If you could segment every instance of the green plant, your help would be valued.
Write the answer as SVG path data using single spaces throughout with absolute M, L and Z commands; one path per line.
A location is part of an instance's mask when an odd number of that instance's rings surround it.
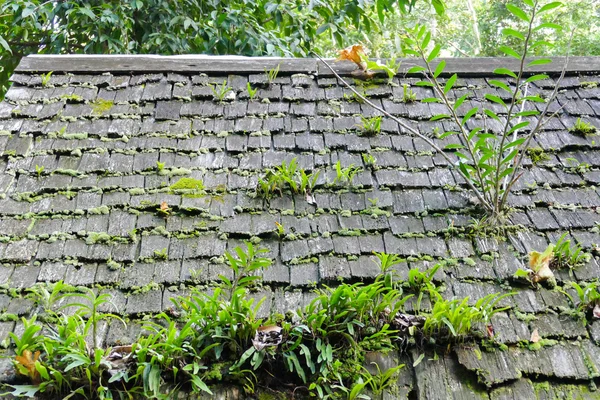
M 403 84 L 403 94 L 402 101 L 405 103 L 410 103 L 415 102 L 417 97 L 416 93 L 412 90 L 408 84 Z
M 400 364 L 394 367 L 389 368 L 383 372 L 377 363 L 371 363 L 377 368 L 377 373 L 373 375 L 365 369 L 365 373 L 361 374 L 364 380 L 368 385 L 374 395 L 381 395 L 385 389 L 395 384 L 399 371 L 405 367 L 405 364 Z
M 422 330 L 423 334 L 427 337 L 450 338 L 454 340 L 458 338 L 464 337 L 471 333 L 473 325 L 480 324 L 487 325 L 494 314 L 504 311 L 511 307 L 496 308 L 496 304 L 506 297 L 514 295 L 510 293 L 501 294 L 497 293 L 491 294 L 481 298 L 472 306 L 468 305 L 468 297 L 462 300 L 456 299 L 448 300 L 444 300 L 440 294 L 434 290 L 429 290 L 433 304 L 431 313 L 427 314 Z
M 266 74 L 269 86 L 273 84 L 273 83 L 277 77 L 278 76 L 281 64 L 278 64 L 277 66 L 269 70 L 268 71 L 265 67 L 265 74 Z
M 424 26 L 417 26 L 406 35 L 404 53 L 419 58 L 423 65 L 410 68 L 408 74 L 422 74 L 424 78 L 418 85 L 431 88 L 435 96 L 422 100 L 425 102 L 437 102 L 445 106 L 447 113 L 432 116 L 433 121 L 449 119 L 456 128 L 439 135 L 441 139 L 453 135 L 459 136 L 461 143 L 447 145 L 444 150 L 454 150 L 459 162 L 455 162 L 448 157 L 447 161 L 458 169 L 481 206 L 489 217 L 488 221 L 493 225 L 505 218 L 508 196 L 515 182 L 521 177 L 523 160 L 532 139 L 555 115 L 548 112 L 549 108 L 556 98 L 561 81 L 565 74 L 566 64 L 551 94 L 544 99 L 537 95 L 528 95 L 530 83 L 547 78 L 545 74 L 524 75 L 525 69 L 537 65 L 548 64 L 551 60 L 544 58 L 527 61 L 531 52 L 548 43 L 535 37 L 543 31 L 555 29 L 557 25 L 537 22 L 540 16 L 561 4 L 557 2 L 541 5 L 533 0 L 522 1 L 530 14 L 513 4 L 507 4 L 507 10 L 518 19 L 526 22 L 527 26 L 525 33 L 509 27 L 502 30 L 504 37 L 517 45 L 520 52 L 507 46 L 500 48 L 506 55 L 518 59 L 519 67 L 516 72 L 506 68 L 498 68 L 493 72 L 503 79 L 493 79 L 488 82 L 509 97 L 509 102 L 494 93 L 485 94 L 485 99 L 501 108 L 505 115 L 501 119 L 491 107 L 472 107 L 463 114 L 458 111 L 468 97 L 468 92 L 456 98 L 450 95 L 459 77 L 455 73 L 443 82 L 439 78 L 445 70 L 445 61 L 434 62 L 441 50 L 440 44 L 430 47 L 432 36 Z M 443 157 L 448 156 L 432 139 L 363 97 L 364 101 L 387 117 L 397 122 L 403 129 L 424 141 Z M 329 64 L 319 57 L 336 77 L 348 88 L 360 96 Z M 487 119 L 496 121 L 502 128 L 500 133 L 491 132 L 487 127 Z M 533 106 L 526 107 L 529 102 L 542 103 L 540 113 Z
M 374 168 L 376 164 L 377 160 L 376 159 L 372 154 L 368 153 L 362 153 L 362 158 L 364 165 L 370 168 Z
M 577 118 L 577 119 L 573 126 L 569 128 L 569 132 L 575 135 L 586 137 L 587 136 L 596 134 L 597 128 L 591 124 L 582 120 L 581 118 Z
M 210 87 L 213 93 L 213 100 L 220 102 L 223 102 L 227 95 L 232 90 L 227 84 L 227 80 L 224 80 L 222 84 L 218 85 L 214 84 L 209 84 Z
M 206 194 L 204 190 L 204 185 L 202 180 L 191 178 L 185 177 L 180 179 L 169 187 L 169 192 L 172 194 L 179 194 L 185 197 L 202 197 Z
M 368 136 L 373 136 L 378 135 L 381 131 L 381 125 L 382 117 L 378 116 L 370 118 L 366 118 L 363 116 L 361 116 L 361 124 L 358 126 L 361 128 L 363 135 Z
M 555 244 L 553 251 L 553 257 L 551 262 L 551 266 L 558 268 L 564 267 L 575 268 L 589 261 L 591 254 L 584 252 L 580 245 L 575 243 L 571 246 L 571 240 L 566 238 L 568 233 L 564 233 Z
M 163 248 L 162 250 L 154 250 L 154 258 L 161 260 L 165 260 L 168 259 L 168 253 L 167 248 Z
M 45 168 L 44 166 L 39 166 L 36 164 L 35 168 L 38 179 L 39 178 L 41 177 L 43 172 Z
M 600 319 L 600 292 L 598 291 L 599 283 L 596 281 L 587 283 L 582 286 L 575 282 L 569 282 L 566 286 L 574 289 L 578 298 L 578 303 L 576 303 L 571 295 L 563 289 L 560 291 L 569 298 L 572 304 L 577 305 L 577 310 L 582 314 L 584 322 L 588 320 L 584 317 L 588 310 L 592 310 L 592 315 L 594 319 Z
M 591 165 L 589 163 L 585 162 L 580 162 L 576 159 L 571 157 L 566 159 L 567 162 L 569 166 L 568 167 L 564 169 L 573 173 L 582 173 L 582 174 L 587 172 L 591 169 Z
M 385 64 L 386 68 L 385 70 L 388 75 L 388 82 L 390 85 L 393 81 L 394 76 L 397 74 L 400 69 L 401 65 L 401 61 L 394 55 L 392 55 Z
M 350 166 L 342 168 L 341 165 L 341 161 L 338 160 L 335 165 L 336 177 L 333 182 L 333 184 L 340 183 L 344 183 L 352 186 L 352 182 L 356 174 L 361 171 L 361 167 L 355 167 L 353 163 Z
M 316 184 L 320 171 L 314 171 L 308 175 L 304 169 L 298 167 L 296 158 L 294 158 L 288 163 L 283 161 L 281 166 L 278 166 L 273 169 L 269 169 L 264 176 L 258 179 L 257 192 L 263 198 L 270 199 L 276 191 L 281 195 L 286 188 L 289 188 L 292 194 L 306 194 L 308 200 Z
M 157 171 L 159 174 L 163 171 L 165 167 L 165 163 L 163 162 L 157 161 Z
M 45 74 L 40 74 L 41 82 L 42 86 L 45 87 L 49 84 L 53 71 L 51 71 Z
M 234 248 L 235 255 L 229 252 L 224 253 L 229 267 L 233 273 L 233 278 L 231 280 L 223 275 L 218 275 L 226 289 L 230 292 L 230 299 L 239 288 L 246 288 L 262 278 L 255 274 L 261 270 L 265 270 L 271 266 L 271 259 L 259 256 L 269 251 L 262 248 L 255 249 L 251 242 L 245 242 L 246 248 L 245 252 L 241 247 Z
M 258 88 L 253 89 L 249 81 L 247 84 L 247 90 L 250 100 L 254 100 L 255 97 L 258 91 Z

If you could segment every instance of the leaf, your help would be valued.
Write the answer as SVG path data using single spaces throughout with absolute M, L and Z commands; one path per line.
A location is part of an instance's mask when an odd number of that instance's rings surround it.
M 7 385 L 14 389 L 14 391 L 9 393 L 12 395 L 18 398 L 19 397 L 25 397 L 34 398 L 36 394 L 41 388 L 40 386 L 36 385 Z
M 507 107 L 504 101 L 498 96 L 490 94 L 485 94 L 485 96 L 484 96 L 486 99 L 499 104 L 505 107 L 505 108 Z
M 412 67 L 405 73 L 409 74 L 413 74 L 421 72 L 426 70 L 424 67 L 420 66 L 415 66 L 413 67 Z
M 79 13 L 83 15 L 88 16 L 90 19 L 95 20 L 96 18 L 96 16 L 90 8 L 86 7 L 80 7 L 78 10 Z
M 330 29 L 330 23 L 327 23 L 323 24 L 317 29 L 315 34 L 318 36 L 319 35 L 323 33 L 327 30 Z
M 432 87 L 434 86 L 431 82 L 425 81 L 420 81 L 415 83 L 416 86 L 428 87 Z
M 512 94 L 512 91 L 508 85 L 503 82 L 496 80 L 489 80 L 489 83 L 494 86 L 499 87 L 504 90 Z
M 511 48 L 507 46 L 504 45 L 499 47 L 499 50 L 503 52 L 507 55 L 517 59 L 519 60 L 521 59 L 521 55 Z
M 15 357 L 15 361 L 24 368 L 22 369 L 19 368 L 19 372 L 25 372 L 25 375 L 31 379 L 32 383 L 37 384 L 41 381 L 39 372 L 37 370 L 35 365 L 38 360 L 40 356 L 40 350 L 33 353 L 27 349 L 22 352 L 22 354 Z
M 496 74 L 503 75 L 507 75 L 517 79 L 517 75 L 513 72 L 510 70 L 506 68 L 497 68 L 499 69 L 495 69 L 494 72 Z
M 21 18 L 24 19 L 32 15 L 35 11 L 35 7 L 31 6 L 24 8 L 21 14 Z
M 536 343 L 540 341 L 541 337 L 540 336 L 537 328 L 535 328 L 532 333 L 530 338 L 530 342 L 532 343 Z
M 466 113 L 462 120 L 462 122 L 463 126 L 466 122 L 468 120 L 472 117 L 478 112 L 478 108 L 477 107 L 473 107 Z
M 528 78 L 528 79 L 524 82 L 529 83 L 541 80 L 549 78 L 548 77 L 548 75 L 544 74 L 537 74 Z
M 527 64 L 527 67 L 529 67 L 537 65 L 543 65 L 548 64 L 552 62 L 550 59 L 546 59 L 542 58 L 542 59 L 533 60 Z
M 413 362 L 413 368 L 417 366 L 421 363 L 425 356 L 424 352 L 423 354 L 422 352 L 417 359 Z
M 462 149 L 465 147 L 461 144 L 447 144 L 444 149 L 447 150 L 458 149 Z
M 539 14 L 540 14 L 553 9 L 559 7 L 563 5 L 561 2 L 552 2 L 550 3 L 549 3 L 540 8 L 540 10 L 536 13 Z
M 359 45 L 353 45 L 339 51 L 338 60 L 346 60 L 351 61 L 355 63 L 364 70 L 362 63 L 363 58 L 366 57 L 367 50 L 363 45 L 357 44 Z
M 427 62 L 430 62 L 434 60 L 439 54 L 441 49 L 441 45 L 437 44 L 439 45 L 436 45 L 427 58 Z
M 441 0 L 432 0 L 431 2 L 437 14 L 440 15 L 440 16 L 444 14 L 445 10 L 445 6 L 443 1 Z
M 554 23 L 542 23 L 534 28 L 534 31 L 536 31 L 540 29 L 551 29 L 559 31 L 562 30 L 562 26 Z
M 467 93 L 456 100 L 454 105 L 453 108 L 455 112 L 463 103 L 466 99 L 468 95 Z
M 511 28 L 505 28 L 503 29 L 502 30 L 502 34 L 505 36 L 511 36 L 517 38 L 521 40 L 525 40 L 525 38 L 523 35 L 523 34 L 516 30 Z
M 192 379 L 192 384 L 199 389 L 211 395 L 213 395 L 213 393 L 202 379 L 197 375 L 191 375 Z
M 516 6 L 511 4 L 507 4 L 507 9 L 514 15 L 518 18 L 526 22 L 530 22 L 529 18 L 525 12 L 521 9 Z
M 456 82 L 458 77 L 457 74 L 453 74 L 448 80 L 445 85 L 444 88 L 444 94 L 448 94 L 448 93 L 452 88 Z
M 434 78 L 437 78 L 443 71 L 446 65 L 446 63 L 443 59 L 442 61 L 440 61 L 433 74 Z
M 5 50 L 11 54 L 12 54 L 12 51 L 9 45 L 4 38 L 0 35 L 0 46 L 2 46 Z

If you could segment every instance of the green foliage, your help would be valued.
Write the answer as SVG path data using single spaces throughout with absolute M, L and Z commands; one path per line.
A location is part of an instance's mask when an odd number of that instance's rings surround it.
M 370 168 L 374 168 L 376 164 L 377 160 L 376 159 L 372 154 L 368 153 L 362 153 L 362 158 L 364 165 Z
M 403 84 L 403 94 L 402 101 L 405 103 L 410 103 L 415 102 L 417 97 L 415 92 L 412 90 L 408 84 Z
M 315 187 L 320 171 L 314 171 L 308 175 L 304 169 L 298 167 L 296 158 L 293 158 L 288 164 L 284 160 L 281 166 L 278 166 L 273 169 L 269 169 L 264 176 L 258 179 L 257 194 L 266 199 L 270 199 L 277 192 L 282 196 L 285 189 L 289 189 L 292 194 L 301 194 L 310 195 Z
M 43 172 L 45 168 L 44 166 L 38 166 L 36 163 L 35 168 L 38 179 L 39 178 L 41 177 Z
M 570 129 L 569 127 L 569 132 L 575 135 L 584 137 L 596 134 L 597 130 L 596 127 L 578 117 L 575 123 Z
M 142 334 L 130 345 L 101 349 L 96 344 L 89 350 L 86 340 L 92 333 L 96 337 L 95 324 L 102 319 L 118 317 L 99 312 L 99 306 L 108 301 L 108 295 L 98 295 L 91 289 L 61 294 L 66 288 L 60 282 L 50 290 L 32 290 L 44 299 L 40 304 L 80 297 L 82 301 L 58 309 L 76 308 L 72 315 L 54 314 L 48 325 L 50 334 L 41 335 L 41 327 L 34 318 L 24 321 L 22 335 L 10 334 L 17 348 L 16 369 L 33 385 L 14 385 L 13 395 L 21 396 L 37 393 L 54 398 L 69 396 L 104 399 L 141 397 L 161 400 L 167 388 L 187 387 L 194 393 L 213 395 L 209 385 L 217 382 L 243 386 L 250 395 L 257 384 L 265 387 L 275 373 L 279 383 L 306 387 L 311 396 L 327 399 L 344 395 L 349 398 L 365 398 L 363 392 L 367 387 L 376 395 L 394 383 L 402 364 L 372 375 L 363 368 L 363 356 L 367 351 L 397 352 L 410 336 L 421 342 L 452 343 L 470 337 L 474 325 L 487 323 L 494 314 L 505 309 L 497 307 L 498 302 L 510 294 L 492 294 L 481 299 L 472 306 L 467 305 L 468 300 L 443 300 L 431 282 L 432 271 L 413 278 L 414 284 L 427 282 L 433 305 L 432 312 L 426 314 L 408 331 L 399 329 L 398 321 L 411 317 L 403 313 L 404 305 L 414 295 L 404 295 L 401 286 L 392 281 L 393 267 L 402 261 L 396 254 L 376 253 L 382 273 L 371 283 L 341 284 L 333 288 L 325 286 L 316 290 L 313 301 L 288 316 L 272 315 L 266 320 L 257 317 L 264 299 L 256 301 L 252 292 L 263 270 L 272 263 L 262 255 L 267 251 L 248 244 L 224 255 L 233 277 L 219 276 L 220 282 L 213 288 L 191 288 L 189 294 L 173 298 L 174 309 L 145 319 Z M 269 332 L 266 338 L 260 332 Z
M 160 260 L 166 260 L 168 257 L 168 253 L 167 248 L 163 248 L 162 250 L 154 250 L 154 258 Z
M 242 0 L 199 2 L 188 0 L 173 2 L 157 0 L 136 0 L 114 3 L 109 7 L 103 3 L 85 3 L 73 0 L 62 1 L 57 5 L 52 2 L 37 0 L 6 0 L 0 6 L 0 48 L 2 52 L 0 63 L 0 100 L 8 86 L 8 79 L 22 56 L 32 53 L 57 54 L 83 53 L 88 54 L 228 54 L 252 56 L 306 56 L 313 50 L 320 50 L 324 43 L 335 43 L 338 48 L 346 44 L 346 37 L 341 33 L 355 28 L 360 33 L 381 31 L 382 23 L 392 10 L 401 10 L 403 15 L 422 0 L 381 0 L 366 3 L 360 0 L 317 2 L 305 1 L 293 2 L 275 2 L 271 0 L 246 1 Z M 444 12 L 442 0 L 426 0 L 439 14 Z
M 547 121 L 548 109 L 557 96 L 559 82 L 548 99 L 543 99 L 538 95 L 528 95 L 528 87 L 533 82 L 547 78 L 543 73 L 526 77 L 523 72 L 525 68 L 552 62 L 545 58 L 525 62 L 532 49 L 550 45 L 541 39 L 541 31 L 552 30 L 557 26 L 539 22 L 540 16 L 552 8 L 527 1 L 522 9 L 512 4 L 507 5 L 508 11 L 528 23 L 523 32 L 510 28 L 503 29 L 502 33 L 508 42 L 520 44 L 513 47 L 505 45 L 499 48 L 507 55 L 520 61 L 520 69 L 515 72 L 505 68 L 498 68 L 493 72 L 502 79 L 493 79 L 488 82 L 497 90 L 504 92 L 504 97 L 490 92 L 484 95 L 485 99 L 496 107 L 473 107 L 459 116 L 458 109 L 465 103 L 468 93 L 453 100 L 450 95 L 459 77 L 455 73 L 443 82 L 439 78 L 445 68 L 445 61 L 434 62 L 441 52 L 441 44 L 431 45 L 432 36 L 425 26 L 417 26 L 409 32 L 405 44 L 404 53 L 420 58 L 424 65 L 412 67 L 408 72 L 422 74 L 424 78 L 418 85 L 431 88 L 436 96 L 422 101 L 442 103 L 448 112 L 431 117 L 432 121 L 450 119 L 456 126 L 457 131 L 449 131 L 439 135 L 440 139 L 455 135 L 460 137 L 460 143 L 448 144 L 444 150 L 453 150 L 458 158 L 457 166 L 490 218 L 489 222 L 496 223 L 504 218 L 507 200 L 511 188 L 521 175 L 522 163 L 531 140 Z M 487 129 L 487 120 L 492 121 L 503 128 L 499 134 Z M 531 105 L 527 108 L 528 103 L 543 103 L 541 112 Z M 510 84 L 504 83 L 507 78 Z M 438 150 L 433 142 L 429 141 Z
M 278 76 L 281 64 L 278 64 L 277 66 L 269 70 L 266 70 L 265 68 L 265 72 L 268 82 L 269 86 L 273 84 L 273 83 L 277 77 Z
M 373 136 L 378 135 L 381 131 L 381 123 L 383 117 L 379 116 L 368 118 L 361 116 L 361 120 L 360 129 L 362 130 L 362 134 L 366 136 Z
M 567 267 L 572 269 L 580 266 L 590 260 L 591 254 L 584 252 L 578 243 L 571 244 L 571 240 L 565 238 L 569 233 L 564 233 L 555 244 L 553 251 L 553 257 L 551 263 L 552 266 L 556 268 Z
M 353 163 L 350 166 L 342 168 L 340 159 L 338 160 L 335 165 L 336 176 L 333 182 L 333 184 L 339 183 L 344 184 L 352 185 L 352 182 L 356 174 L 361 171 L 361 167 L 355 167 Z
M 593 317 L 596 319 L 600 318 L 600 291 L 598 290 L 599 284 L 597 281 L 586 283 L 583 286 L 575 282 L 570 282 L 565 287 L 574 289 L 576 293 L 578 302 L 575 302 L 572 296 L 565 290 L 560 291 L 568 297 L 572 304 L 576 305 L 579 312 L 586 323 L 587 321 L 586 314 L 588 310 L 593 310 Z
M 222 84 L 218 85 L 214 84 L 209 84 L 210 87 L 213 93 L 213 100 L 216 101 L 221 102 L 225 99 L 229 92 L 233 91 L 232 90 L 227 84 L 227 80 L 224 80 Z
M 510 307 L 498 308 L 496 306 L 498 302 L 507 297 L 513 295 L 512 293 L 501 294 L 497 293 L 488 295 L 480 299 L 472 306 L 468 305 L 468 297 L 462 300 L 456 299 L 448 300 L 444 300 L 440 294 L 433 290 L 429 290 L 432 297 L 433 306 L 431 313 L 427 315 L 423 328 L 423 335 L 430 337 L 442 337 L 449 336 L 455 339 L 466 336 L 471 333 L 472 326 L 476 324 L 482 324 L 487 325 L 494 314 L 508 309 Z
M 53 72 L 51 70 L 49 73 L 43 74 L 40 75 L 41 79 L 41 83 L 43 87 L 46 87 L 48 84 L 50 80 L 51 76 Z
M 249 81 L 247 84 L 247 90 L 250 100 L 254 100 L 255 97 L 258 91 L 258 88 L 253 89 Z
M 165 167 L 165 163 L 163 162 L 157 161 L 157 171 L 159 174 L 163 171 Z

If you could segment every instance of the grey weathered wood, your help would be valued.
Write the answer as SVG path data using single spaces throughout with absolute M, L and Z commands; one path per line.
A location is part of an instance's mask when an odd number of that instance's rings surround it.
M 262 73 L 279 65 L 281 74 L 304 73 L 315 73 L 325 77 L 333 75 L 325 65 L 315 59 L 307 58 L 230 57 L 226 56 L 166 56 L 144 55 L 135 56 L 129 55 L 55 55 L 53 56 L 32 56 L 24 57 L 17 68 L 16 72 L 42 72 L 55 71 L 81 73 L 100 73 L 104 72 L 121 73 L 140 72 L 144 73 L 176 71 L 180 73 L 191 73 L 232 74 Z M 517 70 L 519 66 L 518 59 L 495 57 L 493 58 L 446 58 L 446 73 L 460 73 L 467 76 L 488 76 L 494 69 L 502 67 Z M 570 57 L 567 69 L 569 73 L 600 73 L 600 57 Z M 561 73 L 565 57 L 554 57 L 551 64 L 534 66 L 526 71 L 533 73 L 543 72 L 553 74 Z M 328 60 L 341 75 L 346 76 L 356 69 L 355 64 L 347 61 L 336 62 L 332 59 Z M 399 59 L 403 62 L 399 73 L 404 75 L 411 66 L 423 64 L 415 59 Z
M 503 57 L 479 57 L 475 58 L 442 58 L 437 60 L 432 63 L 433 70 L 442 59 L 447 63 L 444 72 L 445 75 L 457 73 L 463 76 L 490 76 L 496 68 L 507 68 L 513 71 L 518 71 L 520 66 L 519 61 L 513 58 Z M 600 57 L 570 57 L 567 66 L 566 71 L 570 73 L 596 73 L 600 72 Z M 565 57 L 551 57 L 552 63 L 541 65 L 537 65 L 526 69 L 526 72 L 532 73 L 560 74 L 564 65 Z M 348 61 L 332 63 L 326 59 L 338 74 L 345 76 L 349 75 L 358 67 L 353 63 Z M 411 68 L 415 66 L 424 66 L 422 60 L 412 59 L 399 59 L 401 65 L 398 75 L 404 75 Z M 318 75 L 322 77 L 332 77 L 333 75 L 329 69 L 322 62 L 318 62 Z M 528 62 L 535 58 L 531 58 Z
M 280 73 L 315 73 L 317 69 L 317 62 L 313 59 L 289 58 L 246 57 L 196 56 L 167 56 L 93 55 L 83 55 L 79 56 L 71 55 L 63 56 L 58 55 L 54 56 L 32 56 L 24 57 L 17 68 L 17 72 L 43 72 L 54 71 L 84 73 L 100 73 L 105 72 L 120 73 L 139 72 L 146 73 L 159 72 L 200 73 L 221 74 L 225 75 L 234 74 L 262 73 L 280 65 Z

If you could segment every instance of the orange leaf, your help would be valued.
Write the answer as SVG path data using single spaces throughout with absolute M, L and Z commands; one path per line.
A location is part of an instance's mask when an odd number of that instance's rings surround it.
M 339 51 L 339 55 L 338 60 L 348 60 L 354 62 L 362 68 L 362 57 L 366 57 L 367 49 L 360 44 L 358 45 L 353 45 L 344 49 Z
M 161 202 L 160 206 L 160 210 L 165 213 L 169 211 L 169 206 L 168 206 L 167 202 L 163 201 L 164 202 Z
M 39 384 L 41 380 L 38 372 L 35 366 L 36 361 L 38 361 L 40 355 L 40 351 L 36 351 L 33 355 L 30 350 L 24 350 L 21 356 L 16 356 L 14 360 L 23 367 L 19 372 L 23 373 L 23 368 L 26 372 L 26 376 L 30 378 L 33 384 Z

